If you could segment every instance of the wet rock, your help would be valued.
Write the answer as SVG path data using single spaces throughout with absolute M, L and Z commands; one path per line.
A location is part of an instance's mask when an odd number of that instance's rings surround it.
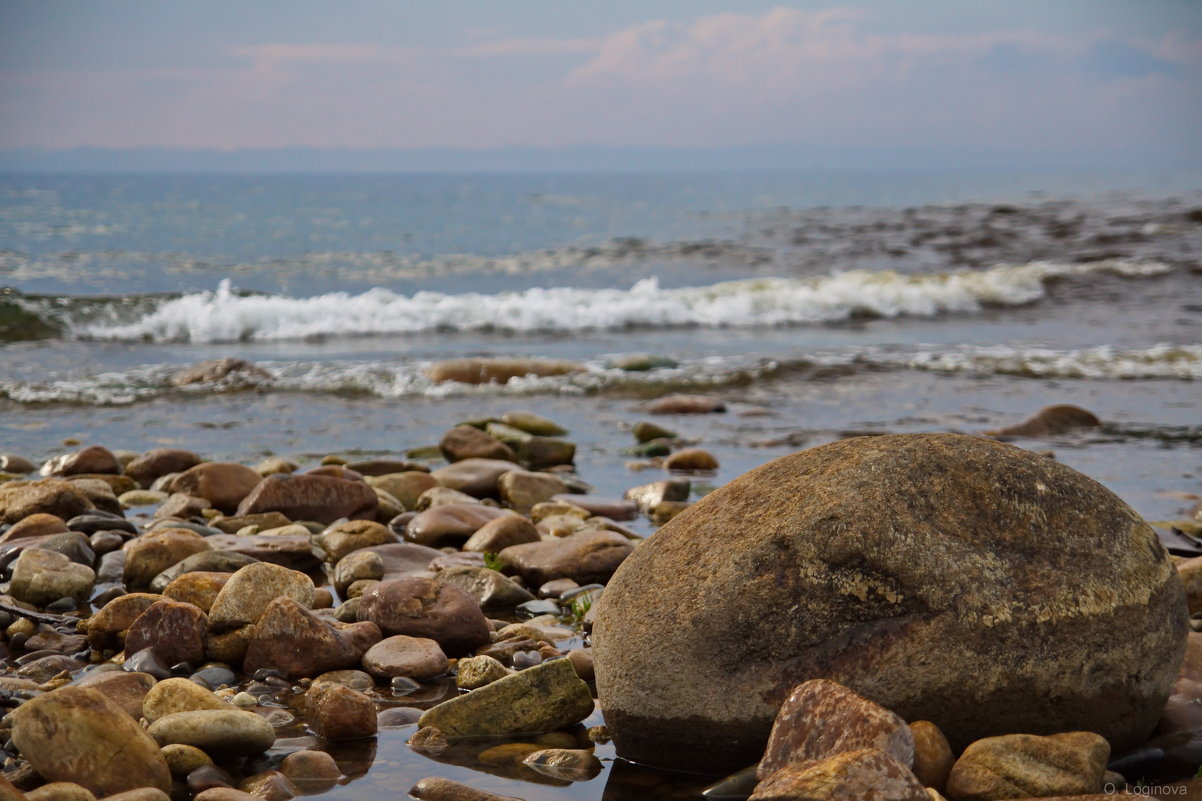
M 396 535 L 385 526 L 373 521 L 357 520 L 338 523 L 329 528 L 317 537 L 318 544 L 326 551 L 327 557 L 331 564 L 336 564 L 346 556 L 357 549 L 390 543 L 398 541 Z
M 1101 421 L 1092 413 L 1074 405 L 1053 405 L 1044 408 L 1031 417 L 1017 424 L 986 432 L 987 435 L 1001 437 L 1030 437 L 1034 438 L 1060 435 L 1075 430 L 1100 427 Z
M 726 411 L 726 404 L 720 399 L 702 395 L 672 394 L 660 398 L 652 402 L 648 407 L 648 411 L 655 414 L 698 414 L 722 412 Z
M 632 432 L 638 442 L 644 443 L 660 439 L 673 439 L 679 436 L 676 432 L 649 421 L 641 421 L 632 426 Z
M 190 679 L 175 677 L 165 679 L 152 686 L 145 695 L 140 714 L 152 723 L 165 716 L 181 712 L 205 710 L 230 710 L 234 708 L 213 693 Z
M 362 658 L 363 668 L 377 678 L 390 679 L 397 676 L 406 676 L 421 682 L 445 674 L 449 667 L 446 655 L 435 641 L 430 639 L 395 635 L 384 639 L 369 648 Z
M 910 766 L 914 759 L 915 744 L 911 730 L 900 717 L 841 685 L 825 679 L 814 679 L 797 686 L 784 701 L 776 717 L 757 775 L 762 781 L 790 764 L 826 759 L 837 754 L 868 748 L 887 753 L 904 766 Z
M 61 654 L 49 654 L 25 663 L 15 672 L 18 677 L 43 683 L 63 672 L 73 673 L 83 668 L 85 664 L 77 659 Z
M 227 514 L 233 513 L 241 501 L 249 495 L 263 478 L 252 469 L 241 464 L 226 462 L 209 462 L 196 465 L 181 473 L 171 481 L 169 491 L 202 498 L 209 501 L 214 507 Z
M 580 749 L 542 749 L 528 754 L 522 759 L 522 763 L 544 775 L 563 781 L 588 781 L 596 777 L 602 771 L 602 763 L 591 751 Z
M 138 720 L 142 715 L 143 702 L 146 695 L 155 684 L 155 677 L 145 673 L 114 670 L 92 673 L 77 680 L 75 685 L 98 691 L 106 697 L 113 701 L 134 720 Z
M 228 757 L 251 756 L 264 752 L 275 742 L 275 730 L 267 720 L 253 713 L 230 708 L 186 711 L 164 715 L 153 722 L 146 732 L 161 745 L 176 744 L 189 745 L 198 748 L 216 760 Z
M 309 571 L 319 566 L 325 556 L 314 549 L 309 536 L 294 535 L 250 536 L 220 534 L 208 537 L 208 541 L 213 550 L 234 552 L 262 562 L 267 562 L 298 571 Z
M 577 674 L 582 680 L 589 681 L 595 681 L 595 667 L 591 648 L 583 648 L 569 651 L 567 658 L 571 663 Z
M 110 450 L 101 446 L 90 446 L 78 451 L 56 457 L 46 462 L 39 472 L 44 476 L 65 476 L 87 474 L 121 474 L 122 467 Z
M 502 474 L 518 468 L 514 462 L 498 458 L 474 458 L 465 458 L 432 472 L 431 476 L 439 482 L 441 487 L 464 493 L 475 499 L 492 498 L 499 498 L 499 481 Z
M 453 698 L 425 711 L 418 726 L 435 728 L 448 737 L 494 736 L 551 731 L 579 722 L 592 713 L 594 706 L 590 689 L 577 676 L 567 659 L 556 659 L 505 677 L 464 695 Z
M 528 411 L 511 411 L 504 413 L 500 419 L 502 423 L 534 435 L 554 437 L 566 435 L 568 430 L 551 420 Z
M 92 509 L 94 505 L 84 493 L 70 482 L 60 479 L 44 479 L 36 481 L 11 482 L 0 487 L 0 522 L 14 524 L 31 515 L 41 513 L 52 515 L 64 520 L 69 519 Z
M 375 707 L 370 697 L 365 694 L 341 685 L 331 684 L 313 685 L 305 694 L 305 716 L 309 725 L 318 736 L 331 740 L 356 739 L 375 736 L 378 730 Z
M 1068 732 L 1044 737 L 1025 734 L 1014 734 L 982 739 L 969 746 L 953 766 L 947 784 L 947 795 L 956 801 L 990 801 L 998 799 L 1100 793 L 1110 749 L 1104 738 L 1088 732 Z
M 173 473 L 182 473 L 201 463 L 200 456 L 190 451 L 172 448 L 158 448 L 143 453 L 125 466 L 124 473 L 144 487 L 148 487 L 158 478 Z
M 172 580 L 162 591 L 163 597 L 190 604 L 198 608 L 207 615 L 221 590 L 231 577 L 232 573 L 205 571 L 185 573 Z
M 171 666 L 183 662 L 195 664 L 204 660 L 208 619 L 205 613 L 194 605 L 164 598 L 151 606 L 129 626 L 124 646 L 131 654 L 145 648 L 152 648 L 158 656 Z
M 420 779 L 409 791 L 409 795 L 421 801 L 523 801 L 509 796 L 502 796 L 448 779 L 435 777 Z
M 265 801 L 258 796 L 224 785 L 209 787 L 200 791 L 194 796 L 193 801 Z M 194 775 L 189 775 L 188 784 L 190 791 L 192 788 Z
M 668 470 L 683 472 L 708 472 L 717 470 L 719 466 L 718 460 L 708 451 L 698 448 L 687 448 L 669 455 L 664 465 Z
M 87 499 L 97 510 L 110 513 L 119 516 L 123 514 L 123 510 L 110 483 L 106 479 L 119 480 L 125 477 L 105 476 L 97 476 L 93 474 L 88 476 L 73 476 L 66 479 L 70 485 L 84 495 Z M 70 519 L 69 515 L 64 519 Z
M 301 794 L 300 790 L 289 778 L 278 771 L 272 770 L 267 770 L 245 778 L 239 785 L 240 789 L 263 801 L 287 801 Z
M 28 516 L 17 522 L 0 537 L 0 544 L 5 544 L 16 540 L 37 537 L 44 537 L 69 531 L 65 522 L 54 514 L 36 513 Z
M 312 686 L 323 683 L 337 684 L 361 691 L 369 691 L 375 686 L 375 682 L 371 675 L 362 670 L 352 669 L 354 670 L 336 670 L 323 673 L 313 679 Z
M 332 581 L 339 594 L 343 597 L 347 597 L 347 590 L 358 580 L 380 581 L 384 576 L 385 569 L 382 559 L 376 554 L 370 551 L 359 551 L 350 554 L 338 563 L 333 572 Z
M 440 440 L 438 447 L 444 458 L 451 463 L 472 459 L 482 459 L 492 461 L 506 461 L 510 463 L 516 462 L 516 455 L 510 447 L 477 428 L 467 425 L 458 425 L 446 432 Z M 445 483 L 436 470 L 431 474 L 441 483 Z
M 852 438 L 784 457 L 752 471 L 703 498 L 640 545 L 608 584 L 593 631 L 598 690 L 620 756 L 664 766 L 704 762 L 711 770 L 734 769 L 757 759 L 784 692 L 800 680 L 825 675 L 908 719 L 931 720 L 955 746 L 998 731 L 1095 730 L 1124 747 L 1141 742 L 1155 724 L 1176 674 L 1185 642 L 1183 589 L 1161 544 L 1136 513 L 1097 483 L 1054 461 L 990 440 L 956 435 L 926 434 Z M 690 681 L 676 682 L 664 664 L 690 664 Z M 715 754 L 700 732 L 723 730 L 722 752 Z M 749 654 L 747 642 L 769 643 Z
M 35 547 L 36 549 L 58 553 L 68 557 L 72 562 L 86 566 L 90 568 L 95 562 L 95 553 L 92 549 L 88 537 L 81 533 L 72 531 L 51 536 Z
M 847 799 L 861 799 L 865 801 L 931 801 L 930 796 L 909 770 L 888 754 L 871 749 L 840 753 L 825 760 L 797 763 L 778 771 L 757 786 L 749 801 L 843 801 Z
M 193 572 L 218 573 L 233 573 L 245 566 L 259 561 L 245 554 L 223 550 L 205 550 L 192 554 L 156 575 L 149 584 L 151 590 L 161 592 L 179 577 Z
M 162 748 L 161 752 L 166 760 L 173 777 L 182 779 L 196 769 L 213 765 L 212 759 L 201 750 L 192 746 L 180 744 L 170 744 Z
M 502 501 L 511 508 L 526 515 L 535 504 L 551 500 L 555 496 L 565 492 L 566 486 L 563 481 L 551 474 L 531 472 L 520 470 L 511 470 L 501 475 L 498 481 L 498 487 Z
M 73 562 L 66 556 L 60 553 L 36 549 L 27 549 L 15 560 L 9 592 L 15 598 L 42 608 L 61 598 L 72 598 L 77 604 L 88 600 L 92 590 L 95 574 L 91 568 Z
M 585 531 L 568 536 L 546 541 L 512 546 L 501 551 L 498 556 L 506 570 L 518 573 L 528 586 L 538 586 L 556 578 L 569 578 L 580 584 L 607 582 L 625 558 L 635 550 L 632 542 L 622 535 L 608 531 Z
M 261 668 L 276 668 L 294 677 L 311 677 L 327 671 L 350 668 L 358 665 L 365 652 L 381 638 L 380 630 L 372 623 L 357 623 L 340 629 L 316 615 L 292 598 L 284 596 L 272 601 L 251 629 L 244 659 L 244 670 L 252 673 Z
M 941 792 L 945 791 L 949 773 L 955 761 L 955 757 L 946 738 L 936 725 L 928 721 L 915 721 L 909 725 L 914 741 L 914 751 L 913 772 L 923 785 Z
M 328 524 L 342 518 L 371 520 L 375 518 L 379 500 L 371 486 L 361 481 L 351 481 L 325 476 L 303 474 L 299 475 L 277 474 L 264 479 L 238 506 L 237 514 L 242 515 L 278 511 L 292 520 L 311 520 Z
M 528 591 L 497 571 L 485 567 L 457 566 L 441 570 L 435 576 L 436 581 L 453 585 L 464 591 L 475 600 L 481 608 L 510 607 L 535 599 L 533 595 Z
M 333 757 L 324 751 L 310 750 L 292 752 L 282 760 L 279 767 L 280 772 L 294 781 L 325 779 L 337 779 L 342 777 L 342 773 Z
M 461 689 L 474 690 L 510 675 L 510 671 L 499 661 L 491 656 L 480 655 L 461 659 L 457 663 L 456 683 Z
M 552 500 L 566 502 L 583 509 L 591 516 L 599 516 L 608 518 L 615 521 L 623 521 L 637 519 L 639 511 L 638 505 L 631 500 L 613 497 L 614 498 L 592 495 L 561 494 L 553 496 Z
M 29 700 L 12 713 L 12 739 L 17 748 L 39 774 L 48 780 L 74 782 L 101 796 L 143 787 L 170 788 L 170 773 L 155 741 L 116 703 L 94 689 L 67 686 Z
M 264 370 L 245 360 L 231 357 L 203 361 L 172 374 L 168 380 L 169 385 L 176 387 L 201 383 L 213 383 L 227 378 L 232 375 L 244 380 L 256 382 L 268 380 L 272 377 Z
M 575 444 L 564 440 L 548 437 L 532 436 L 520 443 L 517 449 L 517 460 L 530 469 L 535 470 L 573 464 L 576 448 Z
M 136 536 L 139 532 L 135 524 L 131 521 L 97 512 L 92 512 L 77 516 L 66 522 L 69 530 L 87 535 L 91 535 L 98 532 L 107 531 L 123 532 Z
M 125 553 L 124 580 L 127 586 L 138 588 L 147 587 L 158 574 L 194 554 L 213 549 L 207 539 L 189 530 L 181 528 L 169 528 L 145 534 L 127 542 L 123 549 Z
M 499 518 L 513 515 L 510 511 L 473 503 L 469 504 L 454 503 L 434 507 L 420 513 L 410 521 L 405 530 L 405 538 L 420 545 L 432 546 L 465 541 L 486 524 Z
M 372 621 L 388 636 L 400 634 L 436 640 L 447 655 L 459 656 L 489 642 L 491 630 L 479 606 L 472 597 L 457 587 L 424 578 L 413 577 L 397 580 L 384 581 L 373 586 L 362 596 L 358 614 L 360 621 Z
M 419 497 L 429 489 L 440 486 L 437 480 L 427 472 L 407 471 L 400 473 L 388 474 L 377 477 L 369 477 L 367 482 L 375 488 L 384 490 L 399 501 L 408 510 L 416 508 Z
M 498 553 L 508 546 L 541 541 L 538 529 L 524 516 L 510 514 L 497 517 L 485 523 L 477 529 L 462 546 L 462 551 L 486 553 Z
M 450 381 L 469 384 L 507 383 L 513 378 L 528 376 L 546 377 L 562 375 L 584 371 L 582 366 L 571 361 L 516 358 L 466 358 L 436 362 L 427 369 L 427 375 L 435 384 Z
M 221 532 L 231 534 L 236 534 L 251 527 L 261 532 L 266 530 L 282 528 L 291 524 L 291 520 L 280 512 L 273 511 L 256 514 L 221 516 L 210 521 L 212 526 Z
M 377 715 L 378 728 L 398 728 L 415 724 L 420 717 L 422 710 L 411 707 L 393 707 L 379 711 Z
M 312 605 L 314 594 L 313 581 L 303 573 L 266 562 L 255 562 L 239 569 L 224 584 L 214 600 L 209 613 L 210 630 L 219 633 L 255 623 L 275 599 L 283 597 L 293 599 L 306 608 Z
M 661 504 L 665 502 L 684 502 L 688 500 L 691 484 L 687 479 L 672 479 L 630 488 L 625 492 L 624 497 L 634 502 L 643 513 L 649 515 Z
M 81 629 L 86 632 L 89 644 L 94 648 L 102 651 L 106 649 L 119 650 L 124 647 L 125 633 L 133 622 L 152 605 L 161 599 L 161 596 L 147 593 L 131 593 L 115 598 L 104 605 L 101 610 L 81 624 Z
M 609 360 L 606 364 L 607 369 L 617 369 L 629 372 L 644 372 L 657 369 L 673 368 L 678 366 L 678 362 L 668 357 L 647 353 L 639 353 L 635 354 L 628 354 Z

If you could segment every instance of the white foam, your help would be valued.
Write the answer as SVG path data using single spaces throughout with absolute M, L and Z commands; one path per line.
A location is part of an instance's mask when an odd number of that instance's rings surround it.
M 95 323 L 78 327 L 73 333 L 89 338 L 165 342 L 218 342 L 287 340 L 319 336 L 347 336 L 453 330 L 554 331 L 558 332 L 674 326 L 740 327 L 794 325 L 839 321 L 860 314 L 884 317 L 928 317 L 949 313 L 972 313 L 987 305 L 1022 305 L 1044 297 L 1048 279 L 1106 271 L 1132 277 L 1163 274 L 1171 268 L 1156 261 L 1112 260 L 1081 265 L 1042 262 L 998 266 L 987 270 L 907 275 L 892 271 L 848 271 L 811 279 L 770 278 L 738 280 L 699 287 L 664 289 L 655 278 L 644 279 L 628 289 L 535 288 L 500 294 L 418 292 L 410 297 L 379 288 L 356 295 L 339 292 L 307 298 L 276 296 L 238 296 L 226 279 L 215 292 L 192 293 L 167 302 L 130 324 Z

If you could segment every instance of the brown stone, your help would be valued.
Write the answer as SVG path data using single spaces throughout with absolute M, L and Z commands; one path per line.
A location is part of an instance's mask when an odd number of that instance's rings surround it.
M 485 358 L 481 357 L 439 361 L 427 368 L 427 375 L 435 384 L 450 381 L 469 384 L 507 383 L 511 378 L 529 376 L 545 377 L 562 375 L 584 371 L 584 367 L 572 361 L 519 358 Z
M 211 691 L 188 679 L 179 676 L 162 680 L 153 686 L 144 697 L 141 716 L 152 723 L 165 716 L 181 712 L 203 710 L 226 710 L 235 709 L 231 705 L 220 699 Z
M 323 523 L 332 523 L 340 518 L 374 520 L 379 501 L 371 486 L 361 481 L 350 481 L 327 476 L 300 474 L 279 474 L 263 479 L 258 487 L 239 504 L 237 514 L 242 515 L 273 511 L 281 512 L 292 520 L 311 520 Z
M 144 698 L 156 682 L 155 678 L 147 673 L 118 670 L 112 671 L 93 673 L 79 680 L 77 686 L 96 690 L 114 702 L 135 720 L 141 718 Z
M 459 656 L 489 642 L 491 630 L 477 603 L 461 589 L 426 578 L 411 577 L 397 580 L 383 581 L 373 586 L 362 596 L 358 612 L 359 621 L 372 621 L 387 635 L 404 635 L 435 640 L 447 655 Z
M 214 507 L 226 514 L 232 514 L 243 499 L 247 497 L 263 479 L 255 470 L 240 464 L 224 462 L 209 462 L 196 465 L 179 474 L 171 481 L 169 491 L 203 498 L 211 502 Z
M 460 564 L 449 566 L 438 570 L 434 577 L 436 581 L 451 584 L 461 589 L 470 596 L 483 608 L 513 607 L 526 602 L 534 600 L 534 595 L 511 579 L 494 570 L 481 566 Z
M 668 470 L 684 472 L 706 472 L 718 470 L 719 465 L 718 460 L 708 451 L 698 448 L 686 448 L 670 455 L 665 462 L 665 466 Z
M 1060 435 L 1078 429 L 1099 427 L 1102 422 L 1092 413 L 1074 405 L 1053 405 L 1044 408 L 1031 417 L 1017 424 L 986 432 L 987 435 L 1002 437 L 1044 437 Z
M 403 578 L 415 573 L 425 572 L 433 560 L 443 555 L 441 551 L 421 545 L 406 542 L 374 546 L 365 549 L 379 556 L 384 565 L 384 580 Z
M 111 451 L 101 446 L 90 446 L 78 451 L 53 458 L 44 464 L 40 471 L 43 476 L 66 476 L 86 474 L 120 474 L 123 468 Z
M 409 791 L 409 795 L 421 801 L 523 801 L 515 797 L 499 795 L 448 779 L 439 777 L 429 777 L 419 780 Z
M 448 462 L 457 462 L 470 459 L 480 459 L 513 463 L 517 460 L 516 454 L 509 446 L 477 428 L 467 425 L 458 425 L 446 432 L 439 442 L 439 449 Z M 433 471 L 432 475 L 441 483 L 447 486 L 439 475 L 439 471 Z
M 523 516 L 510 514 L 501 516 L 489 521 L 477 529 L 462 546 L 462 551 L 498 553 L 509 546 L 541 541 L 541 537 L 536 526 Z
M 81 627 L 86 631 L 89 643 L 94 648 L 102 651 L 106 649 L 119 650 L 124 647 L 125 634 L 131 624 L 152 605 L 162 599 L 160 595 L 145 593 L 129 593 L 110 600 L 99 612 L 82 622 Z
M 313 548 L 310 536 L 285 534 L 268 536 L 250 535 L 232 535 L 224 534 L 211 536 L 206 539 L 214 550 L 227 551 L 247 556 L 262 562 L 266 562 L 302 572 L 316 568 L 322 563 L 322 556 Z
M 1119 749 L 1141 744 L 1157 721 L 1178 671 L 1185 642 L 1184 592 L 1164 548 L 1138 514 L 1102 486 L 1054 460 L 986 439 L 947 433 L 850 438 L 774 460 L 707 495 L 638 546 L 609 583 L 598 606 L 593 638 L 599 696 L 620 756 L 663 766 L 706 765 L 710 770 L 736 769 L 758 758 L 781 699 L 796 683 L 821 676 L 837 681 L 905 718 L 935 722 L 955 748 L 985 735 L 1013 731 L 1097 730 Z M 664 666 L 688 664 L 688 682 Z
M 144 487 L 151 485 L 158 478 L 173 473 L 181 473 L 201 463 L 200 456 L 190 451 L 172 448 L 157 448 L 146 452 L 137 457 L 125 466 L 124 473 Z
M 652 413 L 659 414 L 696 414 L 726 412 L 726 405 L 721 399 L 703 395 L 671 394 L 660 398 L 652 402 L 647 409 Z
M 329 563 L 335 564 L 352 551 L 362 548 L 396 542 L 397 536 L 385 526 L 374 521 L 364 520 L 354 520 L 336 524 L 325 531 L 316 539 L 326 553 Z
M 0 487 L 0 522 L 13 524 L 36 513 L 49 514 L 67 520 L 94 508 L 93 504 L 80 488 L 65 480 L 52 478 L 33 481 L 10 482 Z
M 499 558 L 507 570 L 519 574 L 528 586 L 539 586 L 553 579 L 569 578 L 581 584 L 607 582 L 625 558 L 634 551 L 634 543 L 620 534 L 609 531 L 593 530 L 551 540 L 511 546 L 500 552 Z
M 419 497 L 426 491 L 439 485 L 438 480 L 434 478 L 427 472 L 410 471 L 368 478 L 368 483 L 377 489 L 381 489 L 387 492 L 404 506 L 407 511 L 415 508 Z
M 608 518 L 615 521 L 625 521 L 637 519 L 639 512 L 638 505 L 630 500 L 614 497 L 614 498 L 591 495 L 561 494 L 553 497 L 552 500 L 566 502 L 582 508 L 588 512 L 590 516 L 599 516 Z
M 197 607 L 207 615 L 220 591 L 228 581 L 232 574 L 207 571 L 196 571 L 182 574 L 173 579 L 164 589 L 162 593 L 164 597 L 190 604 Z
M 914 741 L 914 757 L 913 772 L 924 786 L 935 789 L 941 793 L 945 791 L 949 774 L 956 759 L 946 738 L 936 725 L 928 721 L 915 721 L 909 725 Z
M 1177 564 L 1177 570 L 1185 589 L 1188 608 L 1191 615 L 1202 610 L 1202 556 L 1188 559 Z
M 51 782 L 28 792 L 23 796 L 26 801 L 96 801 L 96 796 L 88 789 L 72 782 Z
M 292 598 L 305 607 L 309 607 L 313 601 L 314 587 L 312 580 L 303 573 L 266 562 L 257 562 L 242 567 L 229 578 L 212 604 L 209 615 L 211 631 L 221 632 L 255 623 L 275 599 L 282 597 Z
M 175 373 L 167 379 L 171 386 L 182 386 L 200 383 L 213 383 L 227 378 L 232 375 L 242 380 L 247 380 L 257 383 L 272 378 L 268 372 L 241 358 L 226 357 L 217 359 L 203 361 Z
M 510 511 L 493 507 L 467 503 L 463 504 L 447 504 L 433 507 L 421 512 L 408 523 L 405 530 L 405 537 L 412 542 L 422 545 L 433 546 L 444 544 L 458 544 L 468 539 L 486 524 L 499 518 L 513 515 Z
M 170 528 L 144 534 L 127 542 L 123 549 L 126 555 L 124 571 L 124 580 L 128 587 L 147 587 L 157 574 L 194 554 L 213 549 L 208 540 L 191 530 Z
M 324 683 L 312 686 L 305 694 L 305 714 L 307 722 L 314 733 L 329 740 L 356 739 L 375 736 L 378 731 L 375 706 L 370 697 L 363 693 L 342 685 Z
M 17 749 L 46 780 L 74 782 L 101 796 L 143 787 L 170 788 L 171 776 L 158 745 L 118 704 L 95 689 L 67 686 L 33 698 L 12 712 L 12 738 Z
M 281 513 L 273 511 L 259 514 L 222 516 L 209 521 L 210 526 L 228 534 L 237 534 L 240 530 L 253 526 L 259 531 L 281 528 L 291 524 L 291 520 Z
M 34 472 L 36 468 L 33 462 L 19 455 L 8 453 L 4 453 L 0 455 L 0 472 L 12 474 L 23 475 Z
M 769 778 L 758 785 L 748 801 L 897 801 L 931 801 L 922 785 L 906 767 L 886 753 L 871 748 L 839 753 L 824 760 L 796 763 L 776 772 Z
M 625 498 L 633 501 L 644 514 L 652 514 L 656 508 L 666 502 L 687 502 L 690 493 L 691 485 L 688 479 L 672 479 L 630 488 L 625 493 Z
M 206 509 L 212 508 L 211 502 L 206 499 L 178 492 L 172 494 L 155 509 L 154 517 L 160 519 L 169 519 L 186 520 L 203 514 Z
M 551 500 L 555 496 L 566 491 L 566 484 L 559 478 L 548 473 L 531 472 L 523 470 L 511 470 L 501 475 L 497 484 L 501 499 L 506 505 L 522 514 L 527 514 L 536 504 Z
M 447 673 L 449 666 L 447 657 L 435 640 L 423 638 L 395 635 L 384 639 L 372 646 L 363 656 L 362 663 L 365 670 L 379 678 L 390 679 L 397 676 L 405 676 L 421 682 Z
M 292 752 L 280 762 L 280 772 L 294 780 L 337 779 L 342 777 L 342 773 L 333 757 L 324 751 L 310 750 Z
M 208 619 L 204 611 L 189 603 L 164 599 L 155 603 L 133 622 L 126 635 L 125 646 L 127 653 L 132 654 L 146 648 L 152 648 L 157 656 L 167 665 L 182 663 L 200 664 L 205 656 L 205 643 Z
M 982 739 L 970 745 L 955 763 L 948 778 L 947 795 L 954 801 L 992 801 L 1002 799 L 1095 793 L 1100 792 L 1111 748 L 1101 736 L 1088 732 L 1068 732 L 1043 737 L 1029 734 L 1014 734 Z
M 43 537 L 69 531 L 65 522 L 55 515 L 43 513 L 35 513 L 17 522 L 0 537 L 0 545 L 16 540 L 32 537 Z
M 300 789 L 286 776 L 277 770 L 266 770 L 246 778 L 240 783 L 239 787 L 262 801 L 287 801 L 301 794 Z
M 910 729 L 900 717 L 841 685 L 825 679 L 814 679 L 797 686 L 784 701 L 776 717 L 757 775 L 761 781 L 792 764 L 823 760 L 841 753 L 870 749 L 887 753 L 907 769 L 914 761 L 915 743 Z
M 499 458 L 477 458 L 473 457 L 460 460 L 432 472 L 431 476 L 437 480 L 442 488 L 464 493 L 475 499 L 499 498 L 499 481 L 501 476 L 508 471 L 518 469 L 515 463 Z
M 245 671 L 251 673 L 263 667 L 276 668 L 293 677 L 311 677 L 327 671 L 350 668 L 358 665 L 364 653 L 382 637 L 379 630 L 373 623 L 359 623 L 339 629 L 289 597 L 280 597 L 271 602 L 251 630 L 243 662 Z

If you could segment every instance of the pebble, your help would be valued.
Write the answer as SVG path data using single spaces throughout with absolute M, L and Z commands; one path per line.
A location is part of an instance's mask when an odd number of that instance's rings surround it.
M 363 693 L 339 684 L 319 684 L 311 687 L 305 695 L 305 718 L 315 734 L 330 740 L 356 739 L 375 736 L 378 729 L 375 706 L 371 698 Z
M 223 709 L 203 709 L 170 713 L 156 719 L 146 731 L 161 745 L 181 744 L 194 746 L 215 759 L 242 756 L 253 756 L 267 750 L 275 740 L 275 731 L 271 724 L 256 714 L 229 707 Z
M 423 638 L 398 635 L 383 639 L 367 650 L 362 659 L 363 667 L 376 678 L 389 679 L 398 676 L 404 676 L 420 681 L 431 679 L 447 672 L 449 666 L 447 658 L 435 640 Z

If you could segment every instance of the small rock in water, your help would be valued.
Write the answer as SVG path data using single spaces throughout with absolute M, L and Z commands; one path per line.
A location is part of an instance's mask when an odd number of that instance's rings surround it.
M 727 407 L 722 400 L 708 396 L 700 395 L 673 394 L 657 399 L 649 405 L 648 411 L 657 414 L 699 414 L 725 412 Z
M 466 358 L 436 362 L 427 369 L 427 375 L 435 384 L 450 381 L 469 384 L 506 383 L 515 378 L 529 376 L 546 377 L 585 371 L 584 367 L 574 362 L 564 361 L 531 359 L 483 358 Z
M 659 439 L 674 439 L 679 436 L 676 432 L 649 421 L 638 421 L 631 429 L 633 434 L 639 443 L 645 443 Z
M 690 472 L 707 472 L 717 470 L 719 466 L 718 460 L 706 450 L 698 448 L 687 448 L 670 455 L 664 464 L 666 468 L 673 471 Z
M 205 709 L 172 713 L 159 718 L 146 731 L 162 745 L 183 744 L 198 748 L 214 759 L 241 756 L 253 756 L 269 749 L 275 739 L 275 730 L 268 721 L 256 714 L 231 707 L 225 709 Z
M 227 357 L 201 362 L 179 371 L 169 377 L 168 382 L 171 386 L 183 386 L 192 384 L 217 382 L 233 375 L 246 381 L 259 382 L 270 380 L 271 376 L 266 371 L 243 359 Z
M 596 777 L 602 770 L 602 763 L 592 752 L 581 749 L 544 749 L 527 754 L 521 762 L 542 774 L 565 781 L 588 781 Z
M 461 689 L 474 690 L 510 675 L 510 671 L 499 661 L 491 656 L 481 655 L 458 660 L 457 666 L 456 683 Z
M 458 425 L 446 432 L 439 442 L 439 449 L 446 460 L 453 463 L 470 459 L 484 459 L 516 462 L 516 455 L 509 446 L 484 432 L 470 425 Z M 438 478 L 436 470 L 434 474 Z
M 646 353 L 624 355 L 607 361 L 605 365 L 607 369 L 617 369 L 629 372 L 644 372 L 657 369 L 674 368 L 680 364 L 672 358 Z
M 423 638 L 397 635 L 383 639 L 367 650 L 362 659 L 363 667 L 374 676 L 387 679 L 403 676 L 420 681 L 430 679 L 448 672 L 448 659 L 435 640 Z
M 998 437 L 1029 437 L 1033 438 L 1054 436 L 1085 428 L 1098 428 L 1102 422 L 1092 413 L 1082 408 L 1071 405 L 1052 405 L 1044 408 L 1028 419 L 1016 424 L 998 429 L 984 432 L 986 435 Z
M 431 777 L 420 780 L 409 790 L 409 795 L 421 801 L 522 801 L 522 799 L 499 795 L 444 778 Z
M 373 622 L 387 635 L 401 634 L 434 639 L 449 657 L 462 655 L 490 642 L 490 629 L 486 619 L 474 599 L 458 587 L 424 578 L 413 577 L 381 582 L 371 587 L 362 597 L 358 614 L 360 620 Z
M 625 492 L 624 497 L 634 502 L 643 513 L 650 515 L 662 502 L 684 502 L 688 500 L 692 484 L 686 479 L 670 479 L 630 488 Z
M 310 750 L 291 753 L 281 761 L 279 768 L 281 773 L 293 780 L 330 779 L 337 779 L 343 775 L 333 757 L 324 751 Z
M 375 706 L 370 697 L 365 694 L 338 684 L 319 684 L 311 687 L 306 694 L 305 705 L 305 716 L 309 725 L 317 735 L 332 740 L 356 739 L 375 736 L 378 729 Z
M 417 723 L 422 713 L 420 709 L 409 707 L 392 707 L 381 711 L 377 714 L 377 723 L 379 728 L 397 728 Z
M 507 425 L 537 436 L 558 437 L 569 433 L 567 429 L 551 420 L 528 411 L 511 411 L 502 415 L 500 419 L 503 424 Z

